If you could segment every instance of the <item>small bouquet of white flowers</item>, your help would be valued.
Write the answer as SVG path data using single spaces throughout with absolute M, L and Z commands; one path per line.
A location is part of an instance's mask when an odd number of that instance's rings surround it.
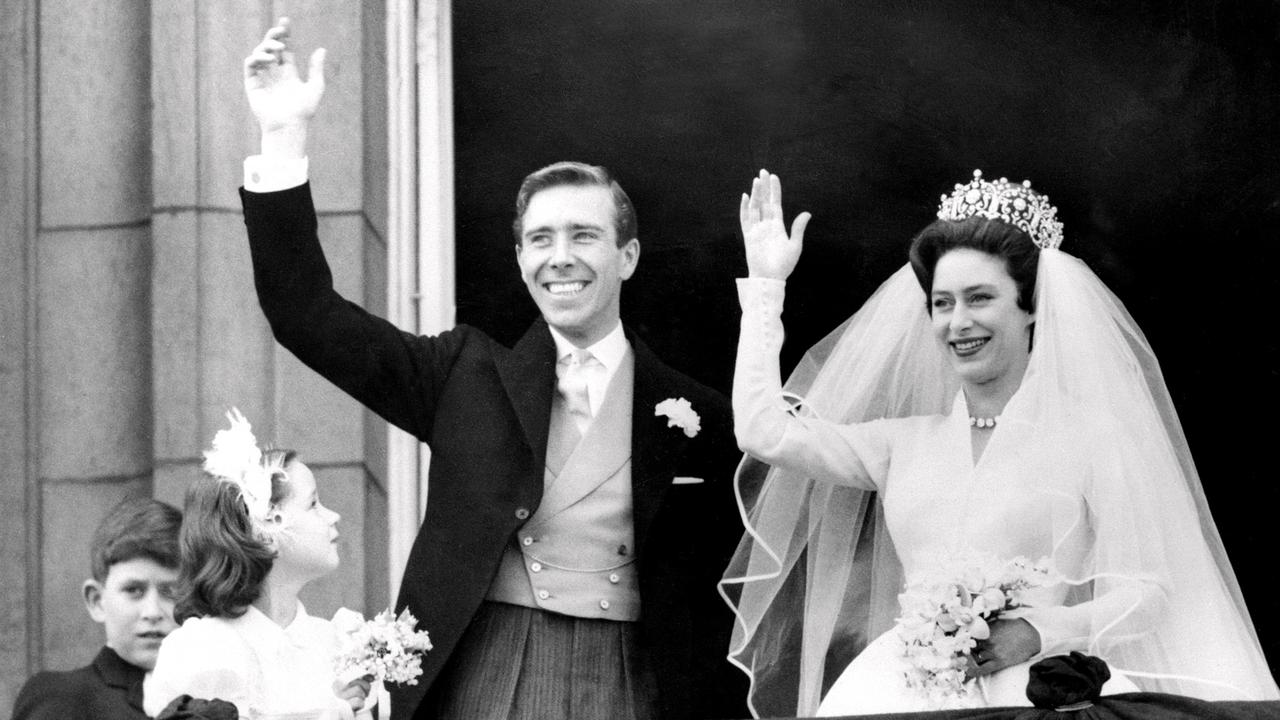
M 902 614 L 897 620 L 897 631 L 904 644 L 904 655 L 907 661 L 906 685 L 921 693 L 932 706 L 963 706 L 974 695 L 974 682 L 966 682 L 967 661 L 976 643 L 990 636 L 989 623 L 1005 612 L 1024 605 L 1026 591 L 1055 583 L 1048 557 L 1034 563 L 1021 556 L 1004 562 L 994 556 L 970 552 L 943 558 L 934 569 L 916 576 L 899 598 Z
M 421 672 L 421 655 L 432 648 L 427 631 L 416 630 L 417 620 L 406 607 L 397 618 L 389 608 L 368 621 L 358 612 L 343 608 L 334 615 L 333 622 L 338 631 L 340 647 L 336 662 L 336 677 L 347 681 L 370 676 L 377 682 L 415 685 Z

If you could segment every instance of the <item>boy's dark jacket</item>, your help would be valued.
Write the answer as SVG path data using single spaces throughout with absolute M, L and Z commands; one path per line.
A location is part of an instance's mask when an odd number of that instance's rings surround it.
M 147 720 L 142 708 L 142 684 L 146 671 L 123 660 L 111 648 L 103 647 L 89 666 L 69 671 L 47 671 L 38 673 L 29 679 L 18 694 L 13 713 L 13 720 Z

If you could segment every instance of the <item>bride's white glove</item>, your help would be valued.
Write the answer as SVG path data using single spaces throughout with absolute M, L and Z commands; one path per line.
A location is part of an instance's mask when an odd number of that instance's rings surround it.
M 1026 619 L 1016 618 L 997 619 L 990 624 L 990 635 L 986 640 L 979 640 L 970 657 L 966 673 L 967 677 L 978 677 L 991 674 L 1026 661 L 1035 656 L 1041 649 L 1041 640 L 1038 632 Z
M 753 179 L 750 195 L 743 193 L 740 205 L 740 221 L 749 273 L 751 277 L 785 280 L 791 274 L 800 257 L 804 232 L 811 215 L 807 212 L 800 213 L 793 222 L 789 236 L 783 221 L 780 179 L 766 170 L 761 170 L 759 176 Z

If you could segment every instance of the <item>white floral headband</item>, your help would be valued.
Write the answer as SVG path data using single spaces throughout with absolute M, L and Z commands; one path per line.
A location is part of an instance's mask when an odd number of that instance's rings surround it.
M 215 435 L 212 449 L 205 451 L 203 467 L 204 471 L 224 482 L 237 486 L 251 521 L 257 527 L 265 530 L 269 519 L 273 477 L 284 469 L 277 467 L 262 467 L 262 453 L 251 430 L 251 426 L 238 409 L 233 407 L 226 415 L 231 424 L 230 428 L 218 431 Z

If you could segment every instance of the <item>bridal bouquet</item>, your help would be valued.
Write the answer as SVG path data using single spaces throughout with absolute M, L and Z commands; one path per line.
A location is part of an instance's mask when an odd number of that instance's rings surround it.
M 417 621 L 406 607 L 397 618 L 390 610 L 384 610 L 368 621 L 359 613 L 342 607 L 334 616 L 333 622 L 339 631 L 340 648 L 336 661 L 337 678 L 348 679 L 371 676 L 375 681 L 415 685 L 421 672 L 421 655 L 432 648 L 427 631 L 416 630 Z
M 907 661 L 906 684 L 936 706 L 962 704 L 974 693 L 974 682 L 965 683 L 967 662 L 976 642 L 990 637 L 989 623 L 1004 612 L 1023 606 L 1026 591 L 1055 583 L 1048 557 L 1034 563 L 1021 556 L 1005 562 L 991 555 L 968 553 L 943 558 L 934 569 L 917 576 L 899 597 L 902 614 L 897 620 L 897 631 L 904 644 L 904 655 Z

